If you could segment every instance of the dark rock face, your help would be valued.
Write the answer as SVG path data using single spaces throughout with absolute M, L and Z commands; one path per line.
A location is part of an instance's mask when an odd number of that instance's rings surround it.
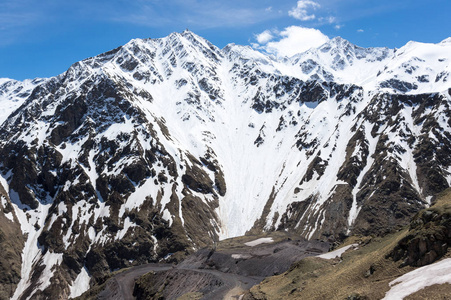
M 300 202 L 293 202 L 287 210 L 287 212 L 282 215 L 281 222 L 277 230 L 290 229 L 308 238 L 325 240 L 331 242 L 339 241 L 343 239 L 347 236 L 346 230 L 348 226 L 346 218 L 352 203 L 351 191 L 347 185 L 338 185 L 334 195 L 320 207 L 320 211 L 315 210 L 315 199 L 312 197 Z M 309 224 L 314 224 L 318 220 L 322 220 L 321 224 L 322 228 L 321 232 L 309 231 L 305 230 Z
M 391 88 L 402 92 L 406 92 L 417 89 L 419 87 L 415 84 L 412 84 L 408 82 L 402 81 L 395 79 L 390 79 L 390 80 L 382 82 L 380 86 L 383 88 Z
M 401 267 L 409 265 L 415 267 L 419 267 L 433 263 L 445 255 L 451 245 L 451 207 L 448 200 L 448 204 L 424 210 L 417 214 L 411 222 L 408 235 L 401 240 L 389 256 L 396 261 L 402 260 Z

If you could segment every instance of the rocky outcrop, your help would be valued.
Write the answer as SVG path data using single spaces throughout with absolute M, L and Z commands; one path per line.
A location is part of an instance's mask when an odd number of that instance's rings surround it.
M 451 203 L 449 195 L 446 199 L 442 198 L 438 204 L 428 209 L 419 212 L 413 219 L 410 225 L 408 234 L 398 244 L 389 256 L 396 261 L 402 260 L 401 267 L 409 265 L 415 267 L 419 267 L 433 263 L 443 257 L 451 246 Z

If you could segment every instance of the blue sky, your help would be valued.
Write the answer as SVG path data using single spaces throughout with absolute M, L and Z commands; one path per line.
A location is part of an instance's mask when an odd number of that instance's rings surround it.
M 384 46 L 397 49 L 411 40 L 436 43 L 451 36 L 451 0 L 309 0 L 242 0 L 216 1 L 194 0 L 76 0 L 71 1 L 53 0 L 0 0 L 0 76 L 22 80 L 28 78 L 55 76 L 65 71 L 72 63 L 104 52 L 126 43 L 133 38 L 154 38 L 163 37 L 174 31 L 181 32 L 187 28 L 221 48 L 230 43 L 248 45 L 280 55 L 290 55 L 298 45 L 314 45 L 336 36 L 340 36 L 361 47 Z M 290 46 L 291 51 L 284 51 Z

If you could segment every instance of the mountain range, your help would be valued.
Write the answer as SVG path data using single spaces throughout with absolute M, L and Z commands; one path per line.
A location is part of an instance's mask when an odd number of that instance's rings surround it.
M 136 39 L 116 49 L 73 64 L 65 73 L 51 78 L 20 81 L 0 78 L 0 245 L 3 250 L 0 256 L 0 299 L 64 299 L 78 296 L 95 283 L 103 282 L 111 271 L 149 262 L 178 261 L 194 250 L 215 245 L 218 240 L 269 231 L 288 231 L 308 240 L 339 242 L 351 235 L 384 235 L 407 225 L 414 214 L 431 204 L 435 195 L 451 186 L 451 37 L 437 44 L 411 42 L 399 49 L 359 47 L 337 36 L 323 45 L 288 58 L 275 57 L 245 46 L 230 44 L 221 50 L 189 30 L 159 39 Z

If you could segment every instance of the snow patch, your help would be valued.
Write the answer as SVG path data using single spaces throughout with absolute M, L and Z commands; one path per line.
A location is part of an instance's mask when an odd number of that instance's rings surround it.
M 396 279 L 389 283 L 391 289 L 388 291 L 383 299 L 388 300 L 401 300 L 410 295 L 429 286 L 437 284 L 451 284 L 451 258 L 448 258 L 441 261 L 414 270 Z
M 352 191 L 353 199 L 351 208 L 349 212 L 348 223 L 348 227 L 347 234 L 349 234 L 351 227 L 356 219 L 360 211 L 361 207 L 358 207 L 357 198 L 357 194 L 360 190 L 360 186 L 366 173 L 370 170 L 374 162 L 373 154 L 374 154 L 378 140 L 379 140 L 379 136 L 372 138 L 371 131 L 371 124 L 366 123 L 365 130 L 365 136 L 367 139 L 369 151 L 367 158 L 366 165 L 360 173 L 357 179 L 357 182 Z M 359 145 L 356 149 L 361 147 Z
M 353 244 L 346 246 L 330 252 L 323 254 L 317 256 L 317 257 L 325 259 L 328 259 L 341 258 L 342 254 L 346 252 L 348 249 L 353 248 L 357 248 L 358 246 L 358 244 Z
M 124 221 L 123 228 L 124 229 L 119 230 L 116 235 L 115 238 L 115 240 L 121 240 L 125 235 L 130 228 L 138 226 L 136 224 L 131 221 L 129 217 L 126 217 Z
M 243 243 L 247 246 L 252 247 L 265 243 L 272 243 L 274 242 L 273 238 L 260 238 L 249 242 Z
M 1 206 L 2 204 L 3 210 L 7 205 L 7 199 L 5 197 L 1 196 L 0 200 Z M 14 217 L 12 212 L 8 212 L 10 213 L 4 213 L 4 216 L 11 221 L 14 222 Z M 1 208 L 0 210 L 1 212 Z
M 40 204 L 36 210 L 30 210 L 25 213 L 17 193 L 13 190 L 10 190 L 10 198 L 13 203 L 15 213 L 20 223 L 22 232 L 28 236 L 22 251 L 22 258 L 21 279 L 12 298 L 13 299 L 18 299 L 23 291 L 30 285 L 30 281 L 34 264 L 38 262 L 42 258 L 42 254 L 41 250 L 38 246 L 38 238 L 43 230 L 46 217 L 51 204 L 44 205 Z M 53 273 L 50 267 L 57 263 L 60 264 L 57 259 L 62 259 L 62 253 L 60 258 L 57 253 L 53 256 L 48 252 L 49 254 L 46 253 L 46 262 L 45 275 L 51 277 Z M 39 225 L 36 228 L 35 225 Z
M 252 255 L 248 254 L 232 254 L 231 257 L 235 259 L 248 259 L 252 257 Z
M 90 288 L 90 279 L 91 279 L 86 267 L 83 267 L 81 271 L 73 283 L 70 287 L 70 294 L 69 298 L 75 298 L 81 295 Z
M 45 268 L 41 276 L 40 277 L 40 284 L 39 289 L 44 290 L 51 285 L 51 278 L 53 277 L 54 271 L 54 266 L 58 266 L 61 265 L 63 258 L 63 253 L 53 253 L 49 251 L 47 251 L 45 255 L 43 257 L 42 261 L 45 266 Z
M 164 209 L 162 217 L 164 220 L 169 222 L 169 226 L 171 226 L 173 221 L 172 216 L 169 211 L 168 209 Z

